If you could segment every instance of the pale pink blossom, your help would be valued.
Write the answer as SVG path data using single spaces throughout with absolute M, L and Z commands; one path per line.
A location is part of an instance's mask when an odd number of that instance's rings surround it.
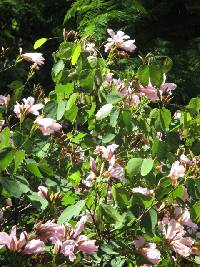
M 32 62 L 38 65 L 38 66 L 42 66 L 44 64 L 44 60 L 45 60 L 42 53 L 27 53 L 20 55 L 27 61 Z
M 95 48 L 95 44 L 93 43 L 89 43 L 85 45 L 85 51 L 89 53 L 91 54 L 89 55 L 93 55 L 91 56 L 96 57 L 97 56 L 97 52 Z
M 64 242 L 63 243 L 61 247 L 61 252 L 63 255 L 68 257 L 71 262 L 72 262 L 76 259 L 75 252 L 76 242 L 73 240 L 67 240 Z
M 40 116 L 39 115 L 35 121 L 35 122 L 39 127 L 39 128 L 43 134 L 44 135 L 46 136 L 47 135 L 53 134 L 55 132 L 60 131 L 60 130 L 62 126 L 53 119 L 51 118 L 44 118 Z
M 107 29 L 108 34 L 112 37 L 107 39 L 108 43 L 105 44 L 105 52 L 107 52 L 112 49 L 111 48 L 115 46 L 117 48 L 124 50 L 128 52 L 133 52 L 136 48 L 135 44 L 135 40 L 129 40 L 131 36 L 125 35 L 125 33 L 121 31 L 117 31 L 116 35 L 115 32 L 111 29 Z
M 49 197 L 48 188 L 44 186 L 38 186 L 38 195 L 42 198 L 48 201 L 49 201 L 50 195 Z
M 183 154 L 180 156 L 180 161 L 181 163 L 185 163 L 187 165 L 191 165 L 192 163 L 192 162 L 188 157 Z
M 85 235 L 81 235 L 81 237 L 80 235 L 77 241 L 78 245 L 78 249 L 83 252 L 89 255 L 93 255 L 97 250 L 97 246 L 95 244 L 96 240 L 89 240 Z
M 176 84 L 172 83 L 165 83 L 161 85 L 159 89 L 154 88 L 151 83 L 150 80 L 148 86 L 144 87 L 141 84 L 139 88 L 139 92 L 141 95 L 145 95 L 148 98 L 153 101 L 159 100 L 158 90 L 160 95 L 162 98 L 162 95 L 166 93 L 170 95 L 172 90 L 176 89 Z
M 10 100 L 10 95 L 4 96 L 5 95 L 0 95 L 0 105 L 4 105 L 7 106 Z
M 109 161 L 109 167 L 106 173 L 107 176 L 110 177 L 118 179 L 121 181 L 124 181 L 124 171 L 122 166 L 116 162 L 115 157 L 115 155 L 113 155 L 111 159 Z
M 138 251 L 138 253 L 145 257 L 148 260 L 153 264 L 157 264 L 160 260 L 161 258 L 161 254 L 159 250 L 157 249 L 156 248 L 156 244 L 154 243 L 146 243 L 143 237 L 139 237 L 139 239 L 134 241 L 135 246 Z
M 97 168 L 96 165 L 95 161 L 93 157 L 90 157 L 90 166 L 91 170 L 90 173 L 83 182 L 87 187 L 91 187 L 92 185 L 92 183 L 96 177 Z
M 171 178 L 173 186 L 174 185 L 178 184 L 177 183 L 177 179 L 180 177 L 184 177 L 185 173 L 185 167 L 178 161 L 176 161 L 172 164 L 171 169 L 169 175 L 170 179 Z
M 65 240 L 66 234 L 66 230 L 64 225 L 58 225 L 52 221 L 48 221 L 44 224 L 39 224 L 36 226 L 36 230 L 38 235 L 40 239 L 40 240 L 45 242 L 50 241 L 55 244 L 57 240 L 63 241 Z
M 1 131 L 5 123 L 5 120 L 0 120 L 0 131 Z
M 27 243 L 25 247 L 22 252 L 24 254 L 33 254 L 40 253 L 44 251 L 45 246 L 44 242 L 39 240 L 34 239 L 32 240 L 27 242 Z
M 140 187 L 136 187 L 138 188 L 133 188 L 132 191 L 134 193 L 139 193 L 146 196 L 153 196 L 154 194 L 154 190 L 149 190 L 151 189 Z
M 102 146 L 97 146 L 96 150 L 95 148 L 95 153 L 100 153 L 103 158 L 109 161 L 113 156 L 114 154 L 114 152 L 118 146 L 119 145 L 113 144 L 110 145 L 106 147 Z
M 41 109 L 45 106 L 44 105 L 40 103 L 41 104 L 33 104 L 35 103 L 35 99 L 33 97 L 29 97 L 26 99 L 27 98 L 23 98 L 23 102 L 25 103 L 19 104 L 17 101 L 17 103 L 14 107 L 14 112 L 19 119 L 22 115 L 24 115 L 30 113 L 31 113 L 37 116 L 39 115 L 39 111 L 37 111 Z
M 196 223 L 192 222 L 191 218 L 190 217 L 190 213 L 188 209 L 187 208 L 183 210 L 181 207 L 175 207 L 174 213 L 175 215 L 175 217 L 180 223 L 181 224 L 190 228 L 192 232 L 196 232 L 198 229 L 198 225 Z
M 188 257 L 192 252 L 192 245 L 194 244 L 194 240 L 193 239 L 189 237 L 185 237 L 186 231 L 185 231 L 183 226 L 180 223 L 173 219 L 172 219 L 168 221 L 163 221 L 159 223 L 159 229 L 161 230 L 169 244 L 175 252 L 184 257 Z

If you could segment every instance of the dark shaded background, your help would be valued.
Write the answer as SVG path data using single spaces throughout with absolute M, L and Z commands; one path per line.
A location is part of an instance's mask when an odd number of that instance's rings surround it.
M 0 68 L 8 67 L 12 60 L 18 52 L 21 46 L 24 52 L 32 51 L 34 42 L 41 37 L 50 37 L 54 38 L 44 45 L 40 51 L 44 53 L 46 60 L 46 64 L 38 73 L 34 81 L 26 86 L 27 92 L 32 90 L 33 83 L 39 80 L 45 92 L 49 92 L 54 85 L 51 80 L 51 67 L 53 63 L 51 55 L 56 49 L 62 38 L 63 27 L 70 29 L 80 30 L 82 35 L 95 34 L 99 44 L 106 39 L 106 28 L 121 29 L 136 39 L 136 43 L 142 53 L 154 52 L 156 54 L 162 54 L 170 56 L 174 62 L 173 68 L 169 76 L 169 80 L 178 84 L 178 90 L 176 90 L 175 101 L 182 104 L 186 104 L 191 98 L 200 94 L 200 0 L 148 0 L 112 0 L 108 1 L 98 0 L 79 0 L 75 1 L 65 0 L 0 0 L 0 26 L 1 30 L 0 39 L 0 45 L 7 49 L 6 53 L 1 57 Z M 26 72 L 24 69 L 25 62 L 13 70 L 4 72 L 0 72 L 0 92 L 3 93 L 9 90 L 9 85 L 12 81 L 17 80 L 24 82 L 26 78 Z

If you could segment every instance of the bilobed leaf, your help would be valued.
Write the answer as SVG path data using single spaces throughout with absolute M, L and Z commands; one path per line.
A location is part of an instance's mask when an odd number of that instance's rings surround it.
M 41 38 L 37 40 L 34 44 L 34 49 L 36 49 L 42 46 L 48 39 L 49 38 Z
M 153 166 L 154 160 L 150 158 L 146 159 L 144 159 L 141 166 L 141 175 L 144 176 L 145 176 L 152 170 Z
M 108 103 L 113 104 L 115 104 L 119 102 L 123 99 L 123 95 L 119 92 L 112 92 L 106 97 L 108 98 L 106 98 Z
M 162 110 L 160 112 L 160 123 L 163 130 L 168 129 L 171 121 L 171 113 L 168 109 L 164 108 L 162 108 Z
M 143 159 L 141 158 L 133 158 L 129 160 L 127 166 L 127 172 L 130 178 L 131 177 L 132 177 L 136 175 L 140 172 L 140 169 L 142 165 Z
M 101 204 L 101 209 L 106 221 L 110 223 L 116 224 L 116 227 L 120 226 L 123 222 L 124 218 L 117 210 L 109 205 L 105 204 Z
M 79 201 L 75 204 L 67 207 L 61 214 L 58 219 L 57 223 L 60 224 L 66 223 L 66 222 L 70 221 L 73 217 L 77 217 L 80 213 L 84 207 L 85 205 L 85 200 L 81 200 Z
M 78 107 L 75 105 L 73 105 L 70 110 L 66 111 L 64 115 L 65 118 L 73 123 L 75 120 L 77 116 L 78 112 Z
M 191 217 L 193 218 L 190 218 L 198 223 L 199 221 L 200 223 L 200 201 L 198 201 L 192 206 L 191 211 Z
M 63 60 L 59 60 L 53 67 L 52 71 L 55 76 L 57 76 L 61 70 L 62 71 L 64 69 L 65 65 Z
M 108 134 L 104 136 L 103 135 L 102 142 L 104 143 L 108 143 L 112 141 L 115 137 L 117 135 L 110 133 Z
M 171 58 L 170 57 L 166 57 L 163 63 L 163 72 L 166 73 L 170 71 L 173 65 L 173 62 Z
M 45 116 L 46 117 L 54 119 L 56 119 L 57 111 L 57 106 L 58 106 L 55 100 L 54 100 L 47 102 L 47 103 L 44 108 L 44 112 Z
M 49 204 L 47 200 L 42 198 L 37 194 L 39 193 L 33 192 L 32 194 L 27 197 L 30 199 L 30 200 L 32 204 L 35 208 L 40 208 L 41 210 L 45 210 L 48 205 Z
M 73 93 L 74 85 L 73 83 L 68 83 L 66 84 L 57 84 L 55 88 L 55 91 L 57 95 L 57 102 L 61 101 L 61 100 L 69 98 L 69 96 Z
M 153 86 L 157 87 L 158 88 L 160 87 L 163 82 L 164 76 L 163 77 L 163 72 L 160 66 L 154 65 L 150 65 L 149 68 L 150 80 Z
M 79 43 L 77 43 L 73 52 L 71 61 L 72 65 L 75 65 L 77 62 L 81 52 L 82 47 L 81 49 L 81 44 Z

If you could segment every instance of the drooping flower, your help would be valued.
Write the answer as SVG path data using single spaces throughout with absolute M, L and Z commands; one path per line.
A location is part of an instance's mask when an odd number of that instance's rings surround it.
M 41 223 L 36 226 L 36 230 L 38 235 L 40 239 L 40 240 L 45 242 L 50 241 L 54 244 L 59 240 L 60 241 L 64 241 L 66 236 L 66 230 L 64 225 L 58 225 L 52 221 L 47 221 L 46 223 L 42 224 Z
M 26 61 L 32 62 L 36 64 L 38 66 L 42 66 L 44 64 L 44 60 L 45 60 L 42 53 L 25 53 L 21 55 Z
M 96 57 L 97 56 L 97 52 L 95 48 L 95 44 L 93 43 L 89 43 L 85 45 L 85 51 L 89 53 L 91 54 L 89 55 L 93 55 L 91 56 Z
M 192 232 L 196 232 L 198 229 L 198 225 L 196 223 L 192 222 L 191 218 L 190 217 L 190 213 L 188 209 L 187 208 L 183 210 L 181 207 L 175 207 L 174 213 L 175 215 L 176 221 L 177 219 L 179 223 L 183 225 L 188 227 Z
M 50 197 L 48 192 L 48 188 L 44 186 L 38 186 L 38 195 L 42 198 L 48 201 L 49 201 Z
M 0 105 L 4 105 L 7 106 L 10 101 L 10 95 L 4 96 L 5 95 L 0 95 Z
M 154 190 L 149 190 L 151 189 L 140 187 L 136 187 L 138 188 L 133 188 L 132 191 L 134 193 L 139 193 L 146 196 L 153 196 L 154 194 Z
M 101 146 L 97 146 L 95 150 L 95 153 L 100 153 L 101 156 L 105 159 L 109 161 L 113 157 L 114 153 L 114 152 L 118 146 L 119 145 L 113 144 L 109 145 L 107 147 Z
M 97 250 L 97 246 L 95 244 L 96 240 L 89 240 L 86 235 L 82 235 L 80 236 L 79 236 L 77 241 L 78 247 L 79 250 L 89 255 L 93 255 Z
M 22 252 L 24 254 L 33 254 L 40 253 L 44 251 L 45 246 L 44 242 L 39 240 L 33 239 L 30 241 L 28 241 L 26 245 L 25 246 L 25 247 Z
M 76 242 L 73 240 L 67 240 L 63 242 L 61 248 L 61 252 L 63 255 L 68 257 L 71 262 L 72 262 L 76 259 L 75 252 Z
M 121 181 L 125 181 L 124 175 L 124 171 L 122 166 L 116 162 L 115 157 L 115 155 L 113 155 L 111 159 L 109 161 L 109 167 L 106 173 L 106 177 L 107 176 L 111 178 L 115 178 L 120 180 Z
M 169 244 L 175 252 L 184 257 L 188 257 L 192 252 L 192 245 L 194 244 L 194 240 L 193 239 L 189 237 L 185 237 L 186 231 L 185 231 L 183 226 L 180 223 L 173 219 L 169 220 L 163 220 L 163 221 L 159 223 L 159 228 L 162 232 L 166 240 L 167 240 Z
M 20 118 L 26 114 L 31 113 L 37 116 L 39 115 L 39 111 L 37 111 L 41 109 L 45 106 L 44 105 L 40 103 L 41 104 L 33 104 L 35 103 L 35 99 L 33 97 L 29 97 L 26 99 L 27 98 L 23 98 L 23 102 L 25 103 L 19 104 L 17 101 L 17 103 L 14 107 L 14 112 L 18 118 Z
M 128 52 L 133 52 L 136 48 L 135 44 L 135 40 L 129 40 L 131 36 L 125 35 L 125 33 L 121 31 L 117 31 L 116 35 L 115 32 L 111 29 L 107 29 L 108 34 L 112 37 L 107 39 L 108 43 L 107 42 L 104 46 L 105 48 L 105 52 L 107 52 L 112 49 L 111 48 L 115 46 L 116 48 L 124 50 Z
M 107 117 L 109 115 L 113 108 L 113 105 L 111 104 L 106 104 L 104 105 L 100 108 L 100 109 L 96 114 L 96 116 L 95 114 L 97 120 L 100 120 Z
M 185 173 L 185 167 L 178 161 L 176 161 L 172 164 L 171 169 L 169 174 L 169 178 L 170 177 L 172 181 L 172 185 L 175 186 L 176 186 L 177 182 L 177 179 L 180 177 L 184 177 Z
M 188 157 L 183 154 L 180 156 L 180 162 L 187 165 L 191 165 L 192 163 L 192 162 Z
M 43 118 L 42 116 L 38 116 L 35 121 L 35 125 L 36 123 L 43 134 L 44 135 L 46 136 L 47 135 L 53 134 L 55 132 L 60 131 L 60 130 L 62 126 L 53 119 L 51 118 Z
M 139 239 L 134 241 L 135 246 L 138 251 L 138 253 L 145 257 L 148 260 L 153 264 L 157 264 L 160 260 L 161 258 L 161 254 L 159 250 L 157 249 L 156 248 L 156 244 L 154 243 L 146 243 L 143 237 L 139 237 Z
M 11 230 L 10 235 L 9 235 L 5 232 L 0 232 L 0 246 L 3 247 L 7 247 L 9 250 L 16 251 L 20 252 L 27 242 L 27 234 L 26 232 L 22 232 L 20 235 L 19 241 L 16 236 L 16 226 L 13 226 Z
M 159 89 L 157 89 L 153 86 L 152 85 L 150 81 L 149 82 L 148 86 L 144 87 L 141 84 L 139 88 L 139 93 L 140 95 L 144 95 L 148 98 L 153 101 L 155 101 L 159 100 L 159 99 L 158 90 L 160 95 L 162 98 L 162 95 L 166 94 L 170 95 L 172 90 L 176 89 L 176 84 L 172 83 L 165 83 L 161 85 Z

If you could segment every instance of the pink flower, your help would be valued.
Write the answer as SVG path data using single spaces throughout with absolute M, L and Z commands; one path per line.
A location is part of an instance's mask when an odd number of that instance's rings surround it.
M 50 197 L 48 191 L 48 189 L 44 186 L 38 186 L 38 195 L 42 198 L 48 201 L 49 201 Z
M 75 250 L 76 244 L 74 240 L 67 240 L 64 242 L 63 243 L 61 247 L 61 253 L 69 258 L 69 259 L 72 263 L 76 258 L 75 254 Z
M 115 151 L 118 146 L 119 145 L 113 144 L 110 145 L 106 147 L 102 146 L 97 146 L 96 150 L 95 148 L 95 153 L 100 153 L 103 158 L 107 160 L 110 160 L 113 156 L 114 151 Z
M 146 196 L 150 196 L 154 195 L 154 190 L 149 190 L 148 188 L 138 187 L 137 188 L 133 188 L 132 191 L 134 193 L 138 193 L 142 194 Z
M 14 111 L 17 117 L 19 118 L 23 115 L 30 113 L 34 114 L 35 115 L 39 115 L 39 114 L 38 110 L 42 109 L 44 106 L 44 105 L 40 103 L 41 104 L 33 104 L 35 103 L 35 99 L 33 97 L 29 97 L 26 99 L 27 98 L 23 98 L 23 100 L 24 104 L 23 102 L 21 105 L 17 102 L 17 103 L 14 107 Z
M 172 219 L 167 222 L 168 221 L 162 221 L 159 225 L 160 230 L 162 231 L 166 239 L 169 243 L 173 250 L 180 255 L 184 257 L 188 257 L 192 252 L 192 245 L 194 244 L 194 240 L 192 238 L 188 237 L 184 237 L 184 236 L 186 233 L 183 226 L 175 220 L 173 219 Z
M 93 43 L 88 43 L 87 45 L 86 43 L 85 50 L 87 52 L 91 54 L 89 55 L 93 55 L 91 56 L 95 57 L 97 56 L 96 48 L 95 50 L 95 44 Z
M 115 178 L 121 180 L 119 181 L 124 181 L 124 171 L 122 166 L 117 163 L 116 163 L 115 159 L 115 155 L 113 155 L 109 162 L 109 167 L 107 171 L 107 176 Z
M 134 241 L 135 246 L 139 253 L 152 263 L 155 264 L 157 264 L 160 260 L 161 254 L 159 250 L 157 249 L 156 248 L 156 244 L 154 243 L 146 243 L 143 237 L 139 237 L 139 239 Z
M 55 241 L 61 240 L 59 241 L 64 241 L 66 236 L 66 230 L 64 225 L 58 225 L 52 221 L 48 221 L 44 224 L 40 224 L 36 226 L 37 233 L 40 239 L 41 240 L 45 242 L 50 241 L 54 244 L 57 242 Z
M 188 157 L 183 154 L 180 156 L 180 162 L 183 163 L 190 165 L 192 164 L 192 162 Z
M 26 232 L 22 232 L 20 235 L 20 239 L 18 240 L 17 241 L 16 232 L 16 226 L 13 226 L 11 230 L 10 235 L 4 232 L 0 232 L 0 246 L 2 247 L 6 247 L 10 250 L 12 251 L 16 251 L 20 252 L 27 242 L 27 234 Z
M 158 90 L 161 97 L 162 97 L 163 94 L 168 93 L 166 94 L 171 94 L 171 91 L 175 89 L 177 87 L 176 84 L 172 83 L 165 83 L 161 85 L 159 89 L 154 88 L 151 83 L 150 80 L 148 86 L 144 87 L 141 84 L 139 88 L 139 93 L 142 94 L 143 94 L 148 98 L 153 101 L 159 100 L 158 94 Z
M 40 116 L 39 115 L 35 121 L 35 122 L 39 127 L 39 128 L 45 136 L 48 135 L 53 134 L 55 132 L 60 131 L 60 130 L 62 126 L 54 120 L 50 118 L 44 118 Z
M 182 165 L 181 165 L 179 161 L 176 161 L 172 164 L 171 169 L 169 175 L 170 179 L 171 178 L 173 186 L 174 185 L 178 184 L 177 183 L 177 179 L 180 177 L 184 177 L 185 171 L 185 167 Z
M 2 95 L 0 95 L 0 105 L 4 105 L 7 106 L 10 100 L 10 95 L 7 95 L 7 97 Z
M 190 213 L 188 209 L 181 210 L 183 209 L 180 207 L 176 207 L 174 211 L 175 217 L 182 225 L 189 227 L 192 231 L 192 232 L 196 232 L 198 229 L 198 225 L 192 222 L 192 220 L 190 218 Z
M 78 245 L 78 249 L 83 252 L 89 255 L 93 255 L 97 250 L 97 246 L 95 244 L 96 240 L 88 240 L 88 239 L 85 235 L 81 235 L 81 237 L 80 235 L 77 241 Z
M 115 32 L 111 29 L 107 29 L 108 34 L 112 37 L 107 39 L 108 43 L 104 45 L 105 47 L 105 52 L 109 51 L 113 46 L 117 46 L 115 47 L 124 50 L 128 52 L 133 52 L 136 48 L 135 43 L 134 45 L 135 40 L 127 40 L 131 38 L 129 37 L 131 36 L 125 35 L 125 33 L 121 31 L 117 31 L 116 35 Z
M 40 253 L 44 251 L 45 244 L 43 243 L 45 242 L 38 240 L 34 239 L 30 241 L 26 244 L 26 245 L 23 251 L 21 252 L 24 254 L 31 254 Z
M 0 131 L 1 131 L 5 123 L 5 120 L 0 120 Z
M 34 63 L 39 66 L 42 66 L 44 64 L 44 60 L 45 60 L 42 54 L 43 53 L 27 53 L 20 55 L 27 61 L 29 61 Z

